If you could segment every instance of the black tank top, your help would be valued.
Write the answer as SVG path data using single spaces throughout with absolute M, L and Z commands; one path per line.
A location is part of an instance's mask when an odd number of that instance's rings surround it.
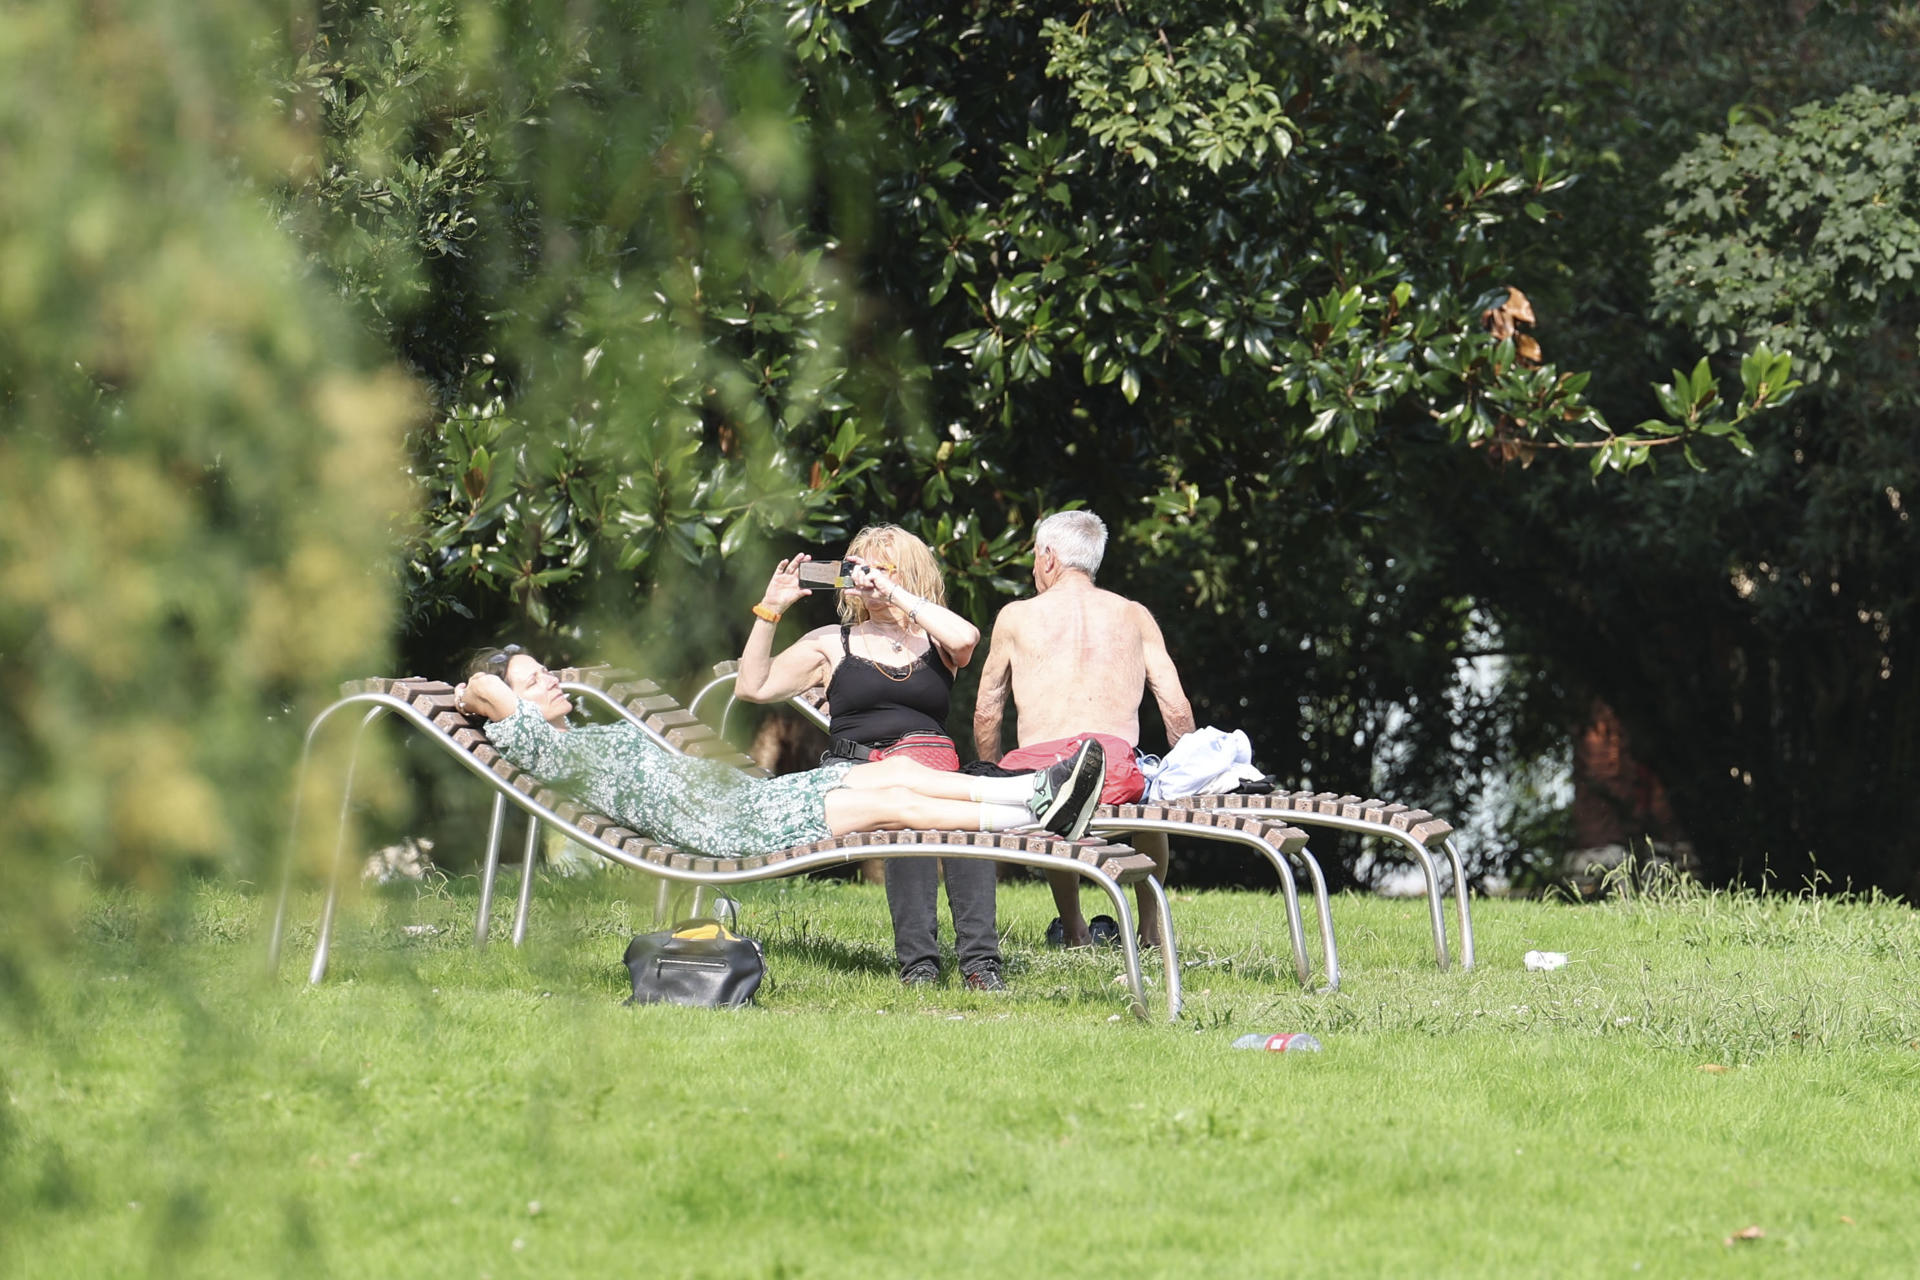
M 904 667 L 885 667 L 850 652 L 850 626 L 840 628 L 844 656 L 827 687 L 827 699 L 831 709 L 830 734 L 835 738 L 844 738 L 868 747 L 889 743 L 910 733 L 946 733 L 946 720 L 954 677 L 933 647 Z

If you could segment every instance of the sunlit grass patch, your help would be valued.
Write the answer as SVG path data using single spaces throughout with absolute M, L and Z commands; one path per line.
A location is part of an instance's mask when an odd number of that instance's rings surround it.
M 1012 992 L 976 995 L 957 984 L 909 991 L 896 983 L 883 895 L 865 884 L 793 880 L 741 890 L 743 928 L 766 942 L 770 975 L 758 1007 L 737 1012 L 625 1007 L 624 943 L 652 920 L 652 886 L 619 875 L 539 885 L 528 946 L 510 947 L 512 892 L 496 900 L 492 946 L 473 949 L 473 882 L 367 893 L 346 905 L 328 982 L 303 982 L 317 900 L 303 897 L 280 978 L 262 975 L 264 903 L 214 884 L 165 902 L 100 893 L 68 958 L 38 968 L 8 1027 L 0 1133 L 0 1260 L 9 1274 L 578 1274 L 618 1269 L 670 1276 L 1034 1273 L 1549 1274 L 1900 1273 L 1920 1243 L 1908 1209 L 1920 1183 L 1909 1154 L 1920 1125 L 1920 1001 L 1908 979 L 1920 932 L 1913 911 L 1884 901 L 1823 902 L 1703 894 L 1587 906 L 1511 901 L 1476 903 L 1480 966 L 1469 974 L 1435 969 L 1423 903 L 1352 897 L 1335 903 L 1347 980 L 1336 996 L 1299 990 L 1276 897 L 1235 892 L 1178 895 L 1190 1016 L 1173 1028 L 1129 1016 L 1116 952 L 1057 952 L 1041 942 L 1052 900 L 1033 882 L 1005 884 L 1000 903 Z M 1327 1044 L 1317 1056 L 1234 1052 L 1230 1039 L 1247 1030 L 1314 1030 Z M 1565 969 L 1529 973 L 1519 957 L 1534 947 L 1567 953 Z

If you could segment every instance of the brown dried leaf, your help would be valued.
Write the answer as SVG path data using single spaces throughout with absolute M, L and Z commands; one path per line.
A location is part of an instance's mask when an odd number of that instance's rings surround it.
M 1529 301 L 1521 291 L 1509 286 L 1507 299 L 1494 307 L 1484 310 L 1482 314 L 1482 324 L 1496 340 L 1504 340 L 1515 335 L 1517 324 L 1531 324 L 1535 322 L 1535 316 Z M 1538 351 L 1536 344 L 1532 359 L 1537 363 Z
M 1728 1068 L 1723 1065 L 1715 1063 L 1707 1063 L 1699 1065 L 1698 1070 L 1702 1072 L 1713 1074 L 1722 1074 L 1727 1072 Z
M 1752 1241 L 1764 1238 L 1765 1232 L 1759 1225 L 1750 1225 L 1723 1239 L 1723 1244 L 1730 1247 L 1741 1241 Z
M 1541 349 L 1535 338 L 1523 334 L 1516 337 L 1515 346 L 1518 359 L 1523 365 L 1536 366 L 1541 363 Z

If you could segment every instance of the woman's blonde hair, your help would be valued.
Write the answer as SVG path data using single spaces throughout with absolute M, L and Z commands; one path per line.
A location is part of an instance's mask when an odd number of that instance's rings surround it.
M 892 581 L 909 593 L 939 605 L 945 605 L 944 579 L 931 550 L 921 539 L 895 524 L 879 524 L 862 528 L 847 545 L 846 556 L 873 564 L 892 567 L 886 570 Z M 841 621 L 851 624 L 866 620 L 869 613 L 864 603 L 843 592 L 838 607 Z

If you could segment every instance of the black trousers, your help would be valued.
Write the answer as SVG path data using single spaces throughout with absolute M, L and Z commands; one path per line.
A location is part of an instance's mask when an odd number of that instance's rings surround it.
M 939 870 L 944 865 L 949 907 L 953 923 L 956 951 L 962 973 L 971 974 L 1000 965 L 996 915 L 997 863 L 976 859 L 895 858 L 885 861 L 885 888 L 893 923 L 898 964 L 903 974 L 917 964 L 938 962 L 937 921 Z

